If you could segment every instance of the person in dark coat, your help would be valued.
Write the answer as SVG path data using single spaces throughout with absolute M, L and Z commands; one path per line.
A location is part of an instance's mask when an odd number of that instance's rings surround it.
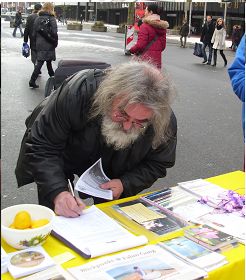
M 132 196 L 148 188 L 159 178 L 166 176 L 167 169 L 175 165 L 175 159 L 177 128 L 176 118 L 170 106 L 173 98 L 173 88 L 166 77 L 154 66 L 146 62 L 131 61 L 127 63 L 120 64 L 109 70 L 83 70 L 65 80 L 65 82 L 36 108 L 26 122 L 27 129 L 23 139 L 16 169 L 16 175 L 18 187 L 35 181 L 38 186 L 39 203 L 54 209 L 57 214 L 69 217 L 75 217 L 79 215 L 84 206 L 78 197 L 76 201 L 68 190 L 68 178 L 73 182 L 74 174 L 79 176 L 101 158 L 104 172 L 112 180 L 99 186 L 104 189 L 111 189 L 113 193 L 113 199 L 117 199 Z M 94 203 L 106 201 L 94 197 Z M 79 193 L 82 198 L 89 196 Z
M 202 28 L 202 31 L 200 40 L 203 44 L 203 53 L 204 59 L 202 63 L 205 64 L 211 65 L 212 55 L 213 52 L 211 40 L 215 29 L 215 25 L 212 19 L 212 17 L 211 15 L 207 15 L 206 21 Z M 207 60 L 206 47 L 210 48 L 209 49 L 209 55 Z
M 180 30 L 180 47 L 181 47 L 185 48 L 186 46 L 187 37 L 189 33 L 189 25 L 185 19 L 183 22 L 183 24 Z M 183 43 L 183 39 L 184 37 L 184 41 Z
M 161 68 L 161 63 L 162 65 L 161 58 L 162 52 L 166 47 L 166 30 L 169 25 L 167 21 L 160 20 L 160 10 L 156 4 L 151 4 L 146 7 L 145 11 L 145 15 L 143 19 L 142 18 L 143 23 L 140 27 L 138 34 L 138 38 L 137 43 L 128 51 L 132 54 L 135 54 L 142 60 L 148 61 L 154 64 L 156 67 Z
M 240 42 L 241 38 L 243 34 L 242 33 L 241 26 L 239 25 L 235 25 L 233 26 L 232 39 L 232 44 L 230 48 L 234 51 L 236 51 L 237 48 Z
M 28 43 L 28 39 L 30 40 L 31 58 L 31 60 L 35 67 L 37 60 L 36 41 L 34 37 L 33 36 L 33 29 L 35 20 L 38 16 L 38 12 L 41 10 L 42 6 L 40 3 L 34 5 L 34 10 L 32 14 L 27 17 L 26 26 L 25 25 L 24 36 L 24 43 Z
M 22 17 L 21 10 L 18 10 L 15 16 L 14 28 L 13 33 L 12 35 L 14 36 L 12 37 L 16 37 L 16 32 L 18 27 L 19 28 L 21 35 L 22 38 L 24 35 L 24 34 L 22 30 L 22 22 L 23 18 Z
M 37 55 L 37 63 L 33 72 L 31 78 L 29 82 L 29 87 L 36 88 L 40 87 L 36 84 L 36 80 L 45 61 L 47 66 L 49 77 L 54 76 L 54 72 L 52 66 L 52 61 L 56 61 L 56 54 L 55 49 L 57 46 L 58 40 L 57 29 L 57 25 L 56 20 L 54 14 L 54 8 L 53 4 L 49 2 L 45 2 L 40 12 L 39 11 L 39 16 L 35 19 L 33 31 L 33 37 L 35 38 Z M 46 21 L 49 32 L 42 32 L 44 22 Z

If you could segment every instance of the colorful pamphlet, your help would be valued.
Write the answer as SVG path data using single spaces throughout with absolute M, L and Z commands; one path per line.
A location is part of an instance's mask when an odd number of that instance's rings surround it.
M 33 247 L 28 249 L 22 250 L 12 253 L 8 254 L 9 258 L 8 263 L 8 269 L 13 278 L 17 278 L 32 274 L 46 269 L 50 267 L 55 265 L 54 261 L 52 259 L 41 246 L 36 246 L 38 247 Z
M 207 271 L 210 271 L 228 263 L 226 260 L 225 256 L 207 249 L 199 244 L 183 236 L 166 241 L 160 242 L 159 245 L 181 258 Z
M 146 229 L 158 235 L 162 235 L 166 234 L 170 232 L 176 231 L 188 225 L 188 223 L 182 219 L 177 215 L 171 211 L 163 207 L 158 207 L 153 204 L 148 202 L 141 198 L 139 199 L 119 204 L 112 206 L 113 209 L 119 213 L 125 216 L 129 219 L 137 223 L 142 226 Z
M 233 236 L 213 228 L 205 224 L 200 226 L 199 227 L 186 229 L 183 234 L 188 238 L 196 242 L 209 249 L 214 251 L 218 249 L 220 249 L 231 244 L 237 243 L 237 241 Z

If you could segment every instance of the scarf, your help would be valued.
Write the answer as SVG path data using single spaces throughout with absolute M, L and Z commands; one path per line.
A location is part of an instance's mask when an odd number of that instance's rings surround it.
M 224 27 L 221 25 L 217 25 L 216 29 L 217 27 L 217 30 L 220 30 Z

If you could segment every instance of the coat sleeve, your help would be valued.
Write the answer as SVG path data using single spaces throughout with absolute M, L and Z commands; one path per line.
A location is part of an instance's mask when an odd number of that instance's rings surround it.
M 231 82 L 233 89 L 233 90 L 242 102 L 245 102 L 245 36 L 243 36 L 240 43 L 236 53 L 236 56 L 231 66 L 229 67 L 228 72 Z
M 37 118 L 30 129 L 27 141 L 26 142 L 26 155 L 35 182 L 40 188 L 42 197 L 43 197 L 52 203 L 55 196 L 59 193 L 67 189 L 67 182 L 63 167 L 64 165 L 62 154 L 67 144 L 68 138 L 72 130 L 82 123 L 85 113 L 81 113 L 81 108 L 86 108 L 87 104 L 86 105 L 82 94 L 71 94 L 67 85 L 65 89 L 50 96 L 50 98 L 46 105 L 39 114 Z
M 211 41 L 211 43 L 214 43 L 216 34 L 216 31 L 214 31 L 213 34 Z
M 149 41 L 149 33 L 145 23 L 140 26 L 140 29 L 138 35 L 137 43 L 130 49 L 130 52 L 134 54 L 134 53 L 141 52 L 144 50 L 147 45 Z
M 172 135 L 167 143 L 161 145 L 156 149 L 151 149 L 144 161 L 137 166 L 131 171 L 126 173 L 120 178 L 123 184 L 124 190 L 123 195 L 127 197 L 130 196 L 135 195 L 140 192 L 149 187 L 158 179 L 166 176 L 166 169 L 174 166 L 175 162 L 176 149 L 177 137 L 177 125 L 175 117 L 173 113 L 172 117 L 171 124 Z
M 31 19 L 32 18 L 28 17 L 26 23 L 26 25 L 24 31 L 24 42 L 27 43 L 28 41 L 28 37 L 30 37 L 30 29 Z

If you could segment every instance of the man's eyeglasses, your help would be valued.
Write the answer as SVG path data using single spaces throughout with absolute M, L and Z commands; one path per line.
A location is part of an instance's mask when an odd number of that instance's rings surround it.
M 118 112 L 114 114 L 114 116 L 117 122 L 125 122 L 129 121 L 129 117 L 126 112 L 122 111 L 118 111 Z M 131 122 L 134 126 L 140 128 L 145 129 L 148 124 L 149 120 L 145 120 L 147 119 L 143 120 L 135 120 Z

